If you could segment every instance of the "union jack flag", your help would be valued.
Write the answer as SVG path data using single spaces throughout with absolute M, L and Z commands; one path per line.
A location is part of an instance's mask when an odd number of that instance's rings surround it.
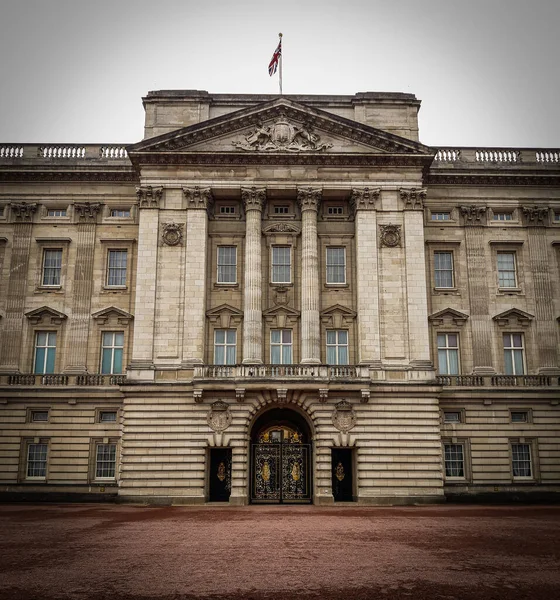
M 281 54 L 281 40 L 280 40 L 278 45 L 274 52 L 273 56 L 269 64 L 268 69 L 269 75 L 271 76 L 275 74 L 277 70 L 279 61 Z

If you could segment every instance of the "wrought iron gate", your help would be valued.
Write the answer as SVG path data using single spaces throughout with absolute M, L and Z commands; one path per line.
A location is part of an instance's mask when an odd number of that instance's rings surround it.
M 252 444 L 252 483 L 251 500 L 255 503 L 309 503 L 311 499 L 310 482 L 311 478 L 310 469 L 310 445 L 291 441 L 274 443 L 270 442 Z

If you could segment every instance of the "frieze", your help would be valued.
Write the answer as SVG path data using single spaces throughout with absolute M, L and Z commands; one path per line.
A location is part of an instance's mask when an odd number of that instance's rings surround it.
M 241 188 L 241 197 L 246 211 L 251 210 L 257 210 L 262 211 L 265 205 L 266 201 L 266 188 L 258 188 L 253 186 L 249 188 Z
M 458 185 L 462 186 L 469 185 L 487 185 L 498 186 L 502 185 L 511 186 L 530 186 L 539 185 L 556 186 L 560 185 L 560 176 L 551 176 L 547 175 L 543 176 L 535 175 L 496 175 L 474 174 L 468 174 L 462 175 L 450 174 L 430 173 L 423 182 L 428 185 Z
M 549 210 L 547 207 L 540 207 L 534 206 L 526 207 L 522 207 L 525 218 L 527 226 L 545 226 L 548 220 Z
M 337 403 L 334 408 L 332 414 L 332 422 L 335 428 L 345 434 L 355 426 L 357 418 L 352 406 L 349 402 L 343 400 Z
M 212 403 L 207 414 L 207 422 L 210 428 L 217 433 L 221 433 L 228 428 L 232 421 L 232 414 L 228 404 L 222 401 L 217 401 Z
M 24 222 L 28 223 L 32 222 L 33 216 L 37 209 L 38 205 L 37 203 L 27 203 L 23 202 L 19 203 L 15 202 L 10 203 L 11 212 L 14 217 L 14 222 Z
M 460 212 L 464 219 L 464 225 L 483 225 L 482 219 L 486 213 L 487 207 L 483 206 L 469 205 L 471 206 L 460 206 Z
M 424 204 L 426 197 L 427 191 L 426 189 L 406 188 L 402 188 L 399 190 L 401 199 L 403 201 L 405 210 L 421 210 L 424 208 Z
M 143 187 L 136 187 L 136 193 L 137 197 L 140 210 L 141 209 L 158 209 L 163 193 L 163 187 L 158 187 L 154 188 L 151 186 L 147 186 Z
M 210 211 L 213 203 L 213 196 L 210 187 L 202 188 L 198 186 L 193 187 L 183 188 L 183 192 L 188 209 L 204 209 Z
M 124 172 L 100 171 L 90 172 L 74 171 L 70 172 L 64 171 L 28 171 L 8 171 L 0 172 L 0 181 L 11 182 L 23 181 L 52 182 L 80 182 L 84 181 L 91 182 L 111 182 L 134 183 L 138 183 L 138 177 L 136 173 L 132 171 Z
M 387 224 L 389 225 L 379 225 L 380 235 L 380 243 L 381 247 L 387 247 L 392 248 L 401 246 L 401 225 Z
M 172 246 L 183 246 L 183 236 L 184 224 L 180 223 L 169 222 L 171 223 L 162 223 L 161 230 L 162 228 L 161 239 L 163 245 Z
M 233 141 L 232 144 L 235 148 L 247 151 L 262 151 L 274 152 L 281 151 L 297 152 L 306 151 L 323 151 L 332 147 L 333 143 L 324 143 L 320 141 L 320 136 L 313 132 L 313 128 L 308 124 L 300 125 L 290 122 L 282 112 L 272 125 L 266 126 L 259 122 L 255 128 L 245 135 L 243 141 Z
M 84 222 L 95 223 L 97 220 L 97 216 L 101 208 L 101 203 L 79 202 L 73 204 L 74 210 L 74 214 L 78 216 L 79 222 Z
M 375 210 L 375 206 L 381 192 L 380 188 L 371 189 L 366 187 L 367 188 L 355 188 L 351 190 L 350 203 L 351 211 L 354 215 L 357 210 Z
M 297 188 L 297 200 L 300 206 L 302 212 L 306 210 L 312 210 L 317 211 L 321 200 L 322 194 L 322 190 L 319 188 L 308 188 Z

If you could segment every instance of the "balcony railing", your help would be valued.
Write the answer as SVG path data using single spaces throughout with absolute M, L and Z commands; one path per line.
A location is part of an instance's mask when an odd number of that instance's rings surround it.
M 436 378 L 438 384 L 443 386 L 462 387 L 552 387 L 560 385 L 560 377 L 543 375 L 493 375 L 489 376 L 467 375 L 439 375 Z
M 439 168 L 452 167 L 465 167 L 474 166 L 478 168 L 486 166 L 493 168 L 497 166 L 529 166 L 534 167 L 560 166 L 560 149 L 538 148 L 494 148 L 472 147 L 439 147 L 435 157 L 433 167 Z
M 57 374 L 46 374 L 42 375 L 36 374 L 8 374 L 6 383 L 10 386 L 114 386 L 126 384 L 126 375 L 112 375 L 90 374 L 75 375 Z
M 20 144 L 9 143 L 0 145 L 0 160 L 7 160 L 11 162 L 27 162 L 28 160 L 58 162 L 65 163 L 75 161 L 89 161 L 93 160 L 109 162 L 122 161 L 130 164 L 126 150 L 126 145 L 118 144 Z
M 363 379 L 369 378 L 369 368 L 365 366 L 342 365 L 338 366 L 320 365 L 230 365 L 205 365 L 194 368 L 194 377 L 204 379 L 234 379 L 238 378 L 257 379 Z

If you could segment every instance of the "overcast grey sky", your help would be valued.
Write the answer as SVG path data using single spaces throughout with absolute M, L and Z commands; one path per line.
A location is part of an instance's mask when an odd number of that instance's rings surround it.
M 359 91 L 400 91 L 413 93 L 423 101 L 420 113 L 421 141 L 429 145 L 560 146 L 560 89 L 559 74 L 560 40 L 560 0 L 215 0 L 0 0 L 0 142 L 136 142 L 143 136 L 142 96 L 155 89 L 202 89 L 217 93 L 278 93 L 277 77 L 268 77 L 267 67 L 281 31 L 283 35 L 284 94 L 352 94 Z

